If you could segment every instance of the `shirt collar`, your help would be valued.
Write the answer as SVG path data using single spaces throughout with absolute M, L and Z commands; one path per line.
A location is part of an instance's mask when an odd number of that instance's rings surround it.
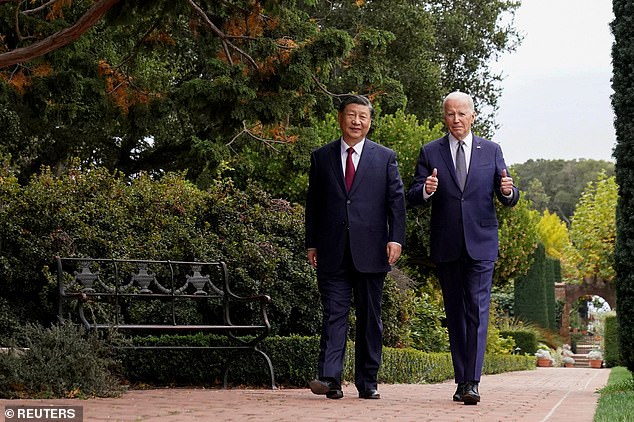
M 472 132 L 469 132 L 463 141 L 464 143 L 464 147 L 470 150 L 473 142 L 473 136 Z M 449 134 L 449 138 L 451 145 L 454 150 L 457 148 L 458 144 L 458 139 L 454 137 L 450 132 Z
M 363 140 L 356 144 L 353 148 L 356 153 L 360 155 L 361 155 L 366 138 L 363 139 Z M 345 154 L 350 146 L 346 144 L 342 136 L 341 141 L 341 154 Z

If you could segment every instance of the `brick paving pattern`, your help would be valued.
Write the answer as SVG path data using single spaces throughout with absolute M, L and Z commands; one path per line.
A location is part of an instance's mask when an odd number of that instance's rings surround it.
M 574 368 L 537 368 L 533 370 L 484 376 L 480 384 L 481 403 L 474 407 L 451 401 L 455 386 L 453 382 L 423 385 L 401 384 L 379 384 L 382 399 L 378 400 L 360 400 L 353 385 L 344 386 L 344 399 L 331 400 L 313 394 L 307 389 L 193 389 L 187 388 L 140 390 L 132 390 L 117 398 L 97 398 L 85 400 L 0 400 L 2 406 L 27 405 L 31 406 L 52 405 L 64 405 L 83 406 L 84 421 L 144 421 L 180 422 L 185 421 L 299 421 L 303 422 L 340 421 L 419 421 L 452 422 L 456 421 L 503 422 L 519 421 L 524 422 L 592 422 L 598 398 L 597 390 L 607 383 L 610 369 Z

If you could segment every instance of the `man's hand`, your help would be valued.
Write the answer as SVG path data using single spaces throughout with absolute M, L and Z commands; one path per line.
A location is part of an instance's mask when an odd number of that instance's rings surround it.
M 395 242 L 388 242 L 387 247 L 387 253 L 388 261 L 390 265 L 394 265 L 399 258 L 401 254 L 401 245 Z
M 310 265 L 314 268 L 318 267 L 317 266 L 317 249 L 309 249 L 307 252 L 307 258 Z
M 429 195 L 430 195 L 436 191 L 438 186 L 437 170 L 438 169 L 434 168 L 431 175 L 426 178 L 425 183 L 425 192 Z
M 507 172 L 505 168 L 502 170 L 501 179 L 501 191 L 503 195 L 507 196 L 511 195 L 513 186 L 513 180 L 512 178 L 507 176 Z

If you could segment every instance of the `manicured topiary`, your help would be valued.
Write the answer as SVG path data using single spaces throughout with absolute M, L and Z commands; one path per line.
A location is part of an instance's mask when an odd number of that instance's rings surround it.
M 613 90 L 612 103 L 615 114 L 615 125 L 617 142 L 614 152 L 616 163 L 615 169 L 616 181 L 619 187 L 619 196 L 617 208 L 617 231 L 615 249 L 615 260 L 618 319 L 620 349 L 623 362 L 630 371 L 634 371 L 634 222 L 631 217 L 634 213 L 634 127 L 631 122 L 634 111 L 634 52 L 634 4 L 628 0 L 613 0 L 613 9 L 615 18 L 611 25 L 615 40 L 612 51 L 613 72 L 612 83 Z

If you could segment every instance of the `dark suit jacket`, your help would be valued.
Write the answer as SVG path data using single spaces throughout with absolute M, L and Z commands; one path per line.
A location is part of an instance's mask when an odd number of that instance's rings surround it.
M 332 273 L 341 268 L 348 237 L 352 259 L 357 270 L 366 273 L 388 272 L 390 268 L 387 258 L 386 245 L 390 240 L 405 245 L 405 198 L 403 184 L 399 174 L 395 152 L 366 138 L 350 192 L 346 190 L 342 165 L 340 143 L 339 139 L 312 152 L 306 208 L 305 226 L 306 232 L 306 248 L 317 248 L 317 272 Z
M 476 260 L 485 260 L 496 261 L 498 254 L 498 222 L 495 209 L 494 194 L 504 206 L 514 206 L 520 198 L 518 189 L 514 186 L 511 198 L 504 197 L 500 190 L 502 170 L 506 168 L 500 146 L 496 143 L 474 136 L 470 162 L 464 192 L 458 187 L 448 135 L 422 146 L 416 169 L 414 180 L 408 192 L 408 202 L 414 206 L 432 204 L 431 219 L 431 259 L 435 262 L 449 262 L 459 258 L 462 251 L 462 235 L 464 231 L 464 244 L 470 257 Z M 437 191 L 426 201 L 422 198 L 426 180 L 435 167 L 437 169 L 438 185 Z

